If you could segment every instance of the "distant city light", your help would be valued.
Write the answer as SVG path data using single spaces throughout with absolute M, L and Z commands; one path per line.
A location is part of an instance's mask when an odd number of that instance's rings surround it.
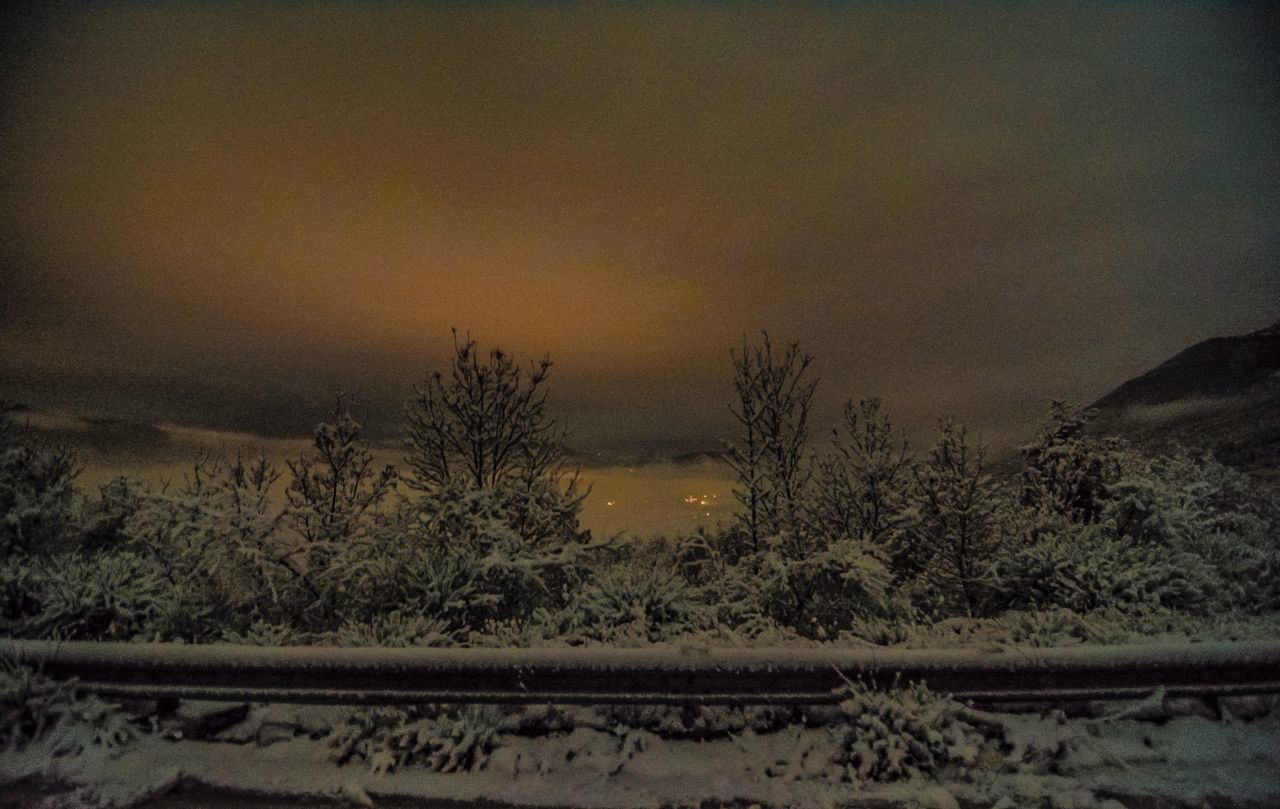
M 712 501 L 719 496 L 716 494 L 704 494 L 700 495 L 688 495 L 683 498 L 683 502 L 693 505 L 707 506 L 712 505 Z

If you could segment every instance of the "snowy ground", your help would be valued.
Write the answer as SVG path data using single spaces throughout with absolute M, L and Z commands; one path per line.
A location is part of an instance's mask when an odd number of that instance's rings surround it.
M 482 766 L 473 772 L 443 774 L 409 764 L 378 775 L 359 757 L 341 766 L 332 762 L 333 747 L 323 738 L 349 709 L 255 705 L 243 718 L 201 740 L 178 739 L 173 724 L 114 748 L 101 745 L 88 733 L 54 733 L 19 752 L 0 756 L 0 772 L 19 802 L 0 800 L 0 805 L 87 806 L 166 806 L 163 796 L 179 785 L 198 784 L 210 789 L 370 805 L 406 805 L 407 799 L 493 802 L 525 806 L 638 807 L 715 805 L 813 807 L 855 806 L 1116 808 L 1126 807 L 1280 806 L 1280 710 L 1253 718 L 1170 715 L 1149 705 L 1114 718 L 1068 719 L 1060 715 L 974 713 L 983 739 L 942 772 L 891 783 L 854 783 L 841 762 L 841 723 L 797 722 L 767 733 L 748 729 L 707 741 L 662 737 L 656 733 L 584 721 L 550 734 L 525 736 L 512 724 Z M 38 789 L 17 790 L 12 784 L 58 783 L 65 789 L 41 802 Z

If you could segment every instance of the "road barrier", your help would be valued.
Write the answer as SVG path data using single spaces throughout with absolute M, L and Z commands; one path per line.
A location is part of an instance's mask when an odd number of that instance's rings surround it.
M 836 691 L 847 679 L 874 687 L 917 681 L 958 698 L 982 703 L 1127 699 L 1143 697 L 1162 687 L 1169 697 L 1280 693 L 1280 641 L 1051 648 L 1005 647 L 995 650 L 920 650 L 807 647 L 794 648 L 712 649 L 670 647 L 631 649 L 573 647 L 520 649 L 267 647 L 219 644 L 199 645 L 0 639 L 0 659 L 38 667 L 54 679 L 76 678 L 82 687 L 105 696 L 337 704 L 457 703 L 658 704 L 819 704 L 837 701 Z

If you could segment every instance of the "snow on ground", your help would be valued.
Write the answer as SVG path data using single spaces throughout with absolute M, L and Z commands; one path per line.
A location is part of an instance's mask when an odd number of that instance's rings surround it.
M 258 705 L 239 723 L 207 741 L 172 738 L 176 733 L 148 733 L 121 747 L 101 747 L 86 733 L 80 745 L 68 744 L 65 732 L 0 756 L 0 783 L 35 778 L 76 788 L 46 802 L 45 806 L 123 807 L 141 805 L 181 784 L 280 796 L 341 799 L 353 805 L 396 799 L 481 800 L 527 806 L 620 807 L 687 806 L 709 802 L 797 807 L 876 806 L 1116 809 L 1121 806 L 1280 806 L 1280 710 L 1252 720 L 1180 716 L 1157 723 L 1141 719 L 1142 711 L 1124 712 L 1116 719 L 1068 719 L 1057 713 L 1048 716 L 974 712 L 972 721 L 985 727 L 987 741 L 966 766 L 952 766 L 937 776 L 887 784 L 853 784 L 840 762 L 840 725 L 791 724 L 772 732 L 744 731 L 708 741 L 664 738 L 646 730 L 581 726 L 549 735 L 529 736 L 508 732 L 478 772 L 443 774 L 410 764 L 378 775 L 359 757 L 340 767 L 331 761 L 332 747 L 320 738 L 341 710 Z

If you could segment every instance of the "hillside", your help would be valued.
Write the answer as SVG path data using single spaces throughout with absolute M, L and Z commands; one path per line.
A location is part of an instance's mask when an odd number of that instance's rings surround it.
M 1260 479 L 1280 486 L 1280 323 L 1258 331 L 1239 336 L 1214 338 L 1193 345 L 1155 368 L 1122 384 L 1092 405 L 1094 430 L 1119 435 L 1141 445 L 1153 446 L 1175 442 L 1191 447 L 1209 449 L 1222 461 L 1242 469 Z

